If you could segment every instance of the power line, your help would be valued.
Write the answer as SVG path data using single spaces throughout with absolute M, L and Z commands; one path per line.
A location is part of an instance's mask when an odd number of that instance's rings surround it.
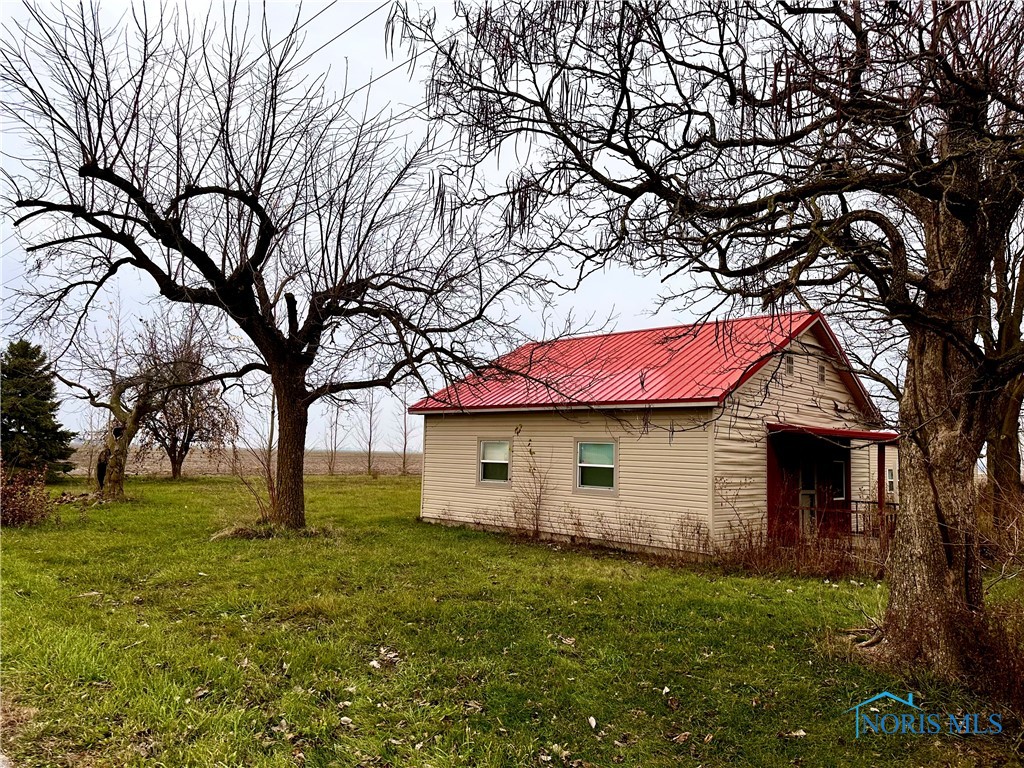
M 325 43 L 313 51 L 295 65 L 300 66 L 308 62 L 314 56 L 328 46 L 332 44 L 345 34 L 353 29 L 389 5 L 390 0 L 384 0 L 386 1 L 337 34 Z M 317 17 L 313 16 L 309 21 L 311 21 Z
M 401 68 L 406 66 L 412 63 L 425 53 L 438 48 L 442 44 L 453 38 L 460 30 L 456 30 L 442 40 L 423 50 L 418 52 L 412 56 L 381 75 L 371 78 L 368 82 L 356 89 L 346 93 L 346 96 L 352 96 L 369 87 L 373 84 Z M 414 109 L 426 105 L 426 100 L 412 108 Z

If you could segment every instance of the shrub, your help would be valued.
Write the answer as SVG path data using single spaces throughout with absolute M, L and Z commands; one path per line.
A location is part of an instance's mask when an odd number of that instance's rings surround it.
M 0 467 L 0 527 L 37 525 L 51 519 L 57 519 L 56 506 L 46 490 L 44 482 L 45 470 L 23 470 L 10 473 Z
M 971 688 L 981 694 L 1009 705 L 1019 713 L 1024 713 L 1024 608 L 1018 604 L 989 604 L 984 611 L 973 615 L 962 625 L 965 632 L 964 645 L 968 650 L 966 675 Z
M 853 537 L 848 534 L 823 534 L 812 537 L 794 537 L 790 541 L 773 536 L 762 527 L 747 521 L 737 521 L 730 525 L 730 533 L 725 542 L 713 546 L 713 555 L 717 563 L 727 572 L 739 572 L 761 575 L 817 576 L 838 579 L 856 576 L 880 579 L 884 571 L 884 559 L 879 540 L 871 537 Z

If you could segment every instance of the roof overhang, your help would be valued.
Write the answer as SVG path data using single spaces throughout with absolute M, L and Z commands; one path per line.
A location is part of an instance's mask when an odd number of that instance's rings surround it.
M 505 406 L 461 407 L 455 404 L 422 408 L 411 407 L 408 412 L 413 415 L 464 415 L 481 413 L 544 412 L 555 413 L 569 411 L 599 411 L 713 407 L 721 404 L 718 399 L 656 402 L 638 402 L 634 401 L 622 402 L 565 404 L 549 405 L 540 404 L 529 406 L 515 405 Z
M 767 423 L 768 434 L 787 433 L 799 433 L 822 437 L 869 441 L 881 443 L 892 443 L 898 441 L 900 435 L 896 432 L 881 430 L 861 430 L 840 428 L 820 427 L 783 423 Z

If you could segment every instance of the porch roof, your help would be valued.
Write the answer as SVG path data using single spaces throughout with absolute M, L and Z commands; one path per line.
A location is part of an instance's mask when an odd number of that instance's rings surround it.
M 855 440 L 863 440 L 882 443 L 890 443 L 895 442 L 900 438 L 897 432 L 881 430 L 862 430 L 827 427 L 821 427 L 783 423 L 767 423 L 768 434 L 779 433 L 803 433 L 822 437 L 841 438 Z

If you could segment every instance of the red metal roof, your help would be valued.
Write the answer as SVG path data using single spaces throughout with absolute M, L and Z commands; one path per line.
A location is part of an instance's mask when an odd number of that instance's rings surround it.
M 494 366 L 435 393 L 409 407 L 414 414 L 463 411 L 630 407 L 677 404 L 716 404 L 754 374 L 794 338 L 811 328 L 820 342 L 846 364 L 845 355 L 819 313 L 799 312 L 571 338 L 528 344 L 495 361 Z M 850 374 L 847 384 L 868 413 L 874 409 L 859 380 Z

